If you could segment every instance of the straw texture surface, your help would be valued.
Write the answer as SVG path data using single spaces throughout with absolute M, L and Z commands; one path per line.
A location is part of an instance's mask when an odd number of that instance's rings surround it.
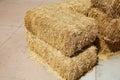
M 83 15 L 73 11 L 73 13 L 70 9 L 66 8 L 63 8 L 62 4 L 58 4 L 56 5 L 48 6 L 37 8 L 30 10 L 26 13 L 25 21 L 25 25 L 27 29 L 28 30 L 38 37 L 45 41 L 47 43 L 61 51 L 64 55 L 69 56 L 73 56 L 75 53 L 76 52 L 86 46 L 90 45 L 95 39 L 98 32 L 98 28 L 94 19 L 93 18 L 89 18 Z
M 92 2 L 92 7 L 97 8 L 102 11 L 104 12 L 109 16 L 113 18 L 115 18 L 120 17 L 120 0 L 91 0 Z
M 98 57 L 100 58 L 98 59 L 107 60 L 112 56 L 119 55 L 120 53 L 120 42 L 111 43 L 106 41 L 102 38 L 99 36 L 99 39 L 97 43 L 97 47 L 99 52 Z
M 97 62 L 97 60 L 96 47 L 92 46 L 87 49 L 81 53 L 80 53 L 74 57 L 67 57 L 62 54 L 60 54 L 62 53 L 50 45 L 46 43 L 42 40 L 41 40 L 35 36 L 33 35 L 29 32 L 27 32 L 27 40 L 29 49 L 39 55 L 39 56 L 43 62 L 43 63 L 47 63 L 52 69 L 58 73 L 58 75 L 62 77 L 63 79 L 68 80 L 76 80 L 80 77 L 85 73 L 91 69 Z
M 64 0 L 64 2 L 69 4 L 69 6 L 70 4 L 73 11 L 81 13 L 86 14 L 86 12 L 90 9 L 92 5 L 91 0 Z
M 105 56 L 107 57 L 114 54 L 116 55 L 115 51 L 116 52 L 120 50 L 120 18 L 118 18 L 114 19 L 110 17 L 105 13 L 101 11 L 97 8 L 91 8 L 91 9 L 88 14 L 88 16 L 95 18 L 97 21 L 99 26 L 98 30 L 99 28 L 99 35 L 98 33 L 99 41 L 97 44 L 98 46 L 98 43 L 100 47 L 99 48 L 99 55 L 101 55 L 102 55 L 102 57 L 100 56 L 102 59 L 103 55 L 105 57 Z
M 100 40 L 100 50 L 99 54 L 102 54 L 100 53 L 104 54 L 108 54 L 112 52 L 114 52 L 112 53 L 116 52 L 120 50 L 120 42 L 111 43 L 107 41 L 103 40 L 105 39 L 99 38 Z
M 117 43 L 119 43 L 120 41 L 120 18 L 118 18 L 114 19 L 107 16 L 108 15 L 104 13 L 96 8 L 92 8 L 89 12 L 88 16 L 95 18 L 97 21 L 98 22 L 100 35 L 103 39 L 112 44 Z

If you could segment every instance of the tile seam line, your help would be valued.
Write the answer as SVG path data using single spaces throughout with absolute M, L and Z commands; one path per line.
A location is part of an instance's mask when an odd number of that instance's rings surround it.
M 0 50 L 2 46 L 10 39 L 11 39 L 14 34 L 15 33 L 21 28 L 21 24 L 19 27 L 18 25 L 18 28 L 13 32 L 12 33 L 0 46 Z

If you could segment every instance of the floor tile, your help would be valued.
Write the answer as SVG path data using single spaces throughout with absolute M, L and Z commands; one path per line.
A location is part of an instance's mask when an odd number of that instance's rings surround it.
M 97 71 L 96 76 L 96 80 L 120 80 L 120 56 L 115 56 L 110 59 L 106 61 L 100 61 L 100 62 L 96 69 Z
M 16 31 L 9 41 L 6 42 L 0 49 L 1 53 L 0 51 L 0 80 L 56 80 L 56 77 L 52 74 L 47 72 L 45 68 L 41 65 L 32 61 L 29 57 L 29 54 L 26 46 L 25 35 L 25 30 L 22 26 L 18 31 Z
M 7 41 L 12 37 L 10 36 L 14 34 L 14 32 L 19 28 L 17 26 L 9 25 L 0 25 L 0 47 Z
M 21 22 L 23 22 L 25 13 L 27 10 L 35 7 L 40 6 L 43 1 L 44 0 L 35 0 L 37 1 L 31 0 L 3 0 L 5 1 L 1 1 L 0 4 L 0 15 L 1 19 L 0 20 L 0 24 L 5 25 L 7 24 L 12 25 L 10 24 L 15 25 L 20 25 Z
M 57 3 L 64 1 L 65 0 L 44 0 L 41 5 L 49 5 Z
M 82 77 L 80 77 L 82 78 L 78 80 L 95 80 L 95 75 L 96 71 L 95 73 L 95 66 L 93 69 Z

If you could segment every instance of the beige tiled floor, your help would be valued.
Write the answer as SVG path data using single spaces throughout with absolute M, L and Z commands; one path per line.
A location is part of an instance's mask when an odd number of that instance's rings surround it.
M 47 71 L 43 66 L 37 63 L 32 61 L 29 57 L 29 53 L 27 49 L 25 38 L 25 29 L 23 21 L 26 10 L 43 5 L 52 4 L 62 1 L 63 0 L 0 0 L 0 80 L 60 80 L 57 78 L 52 74 L 48 72 Z M 81 80 L 120 80 L 120 74 L 119 70 L 120 64 L 120 57 L 116 57 L 111 60 L 107 60 L 109 61 L 99 63 L 99 65 L 90 72 L 81 78 Z M 111 74 L 112 72 L 113 74 L 113 75 Z M 113 77 L 114 75 L 115 77 L 115 78 Z M 112 68 L 114 69 L 111 69 Z

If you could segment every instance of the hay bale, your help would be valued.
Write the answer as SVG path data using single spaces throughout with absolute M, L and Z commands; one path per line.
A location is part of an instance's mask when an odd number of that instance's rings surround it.
M 96 19 L 98 23 L 99 27 L 100 36 L 104 38 L 103 39 L 112 44 L 120 42 L 120 18 L 114 19 L 111 18 L 107 16 L 108 15 L 100 11 L 96 8 L 93 8 L 89 11 L 88 16 L 91 17 L 92 17 Z
M 94 19 L 92 18 L 85 17 L 84 15 L 74 12 L 71 11 L 71 10 L 61 7 L 62 4 L 57 5 L 49 6 L 42 7 L 33 9 L 28 11 L 25 18 L 25 23 L 27 30 L 29 30 L 33 34 L 37 36 L 54 47 L 61 51 L 64 55 L 69 56 L 74 56 L 77 51 L 82 49 L 84 47 L 89 45 L 95 40 L 98 30 L 97 31 L 97 26 Z
M 92 5 L 91 0 L 64 0 L 64 2 L 69 4 L 73 10 L 73 11 L 81 13 L 86 14 L 86 13 L 90 8 Z
M 96 45 L 100 46 L 98 47 L 99 51 L 99 55 L 98 55 L 100 59 L 104 59 L 107 58 L 112 55 L 116 55 L 116 51 L 117 53 L 120 49 L 120 19 L 113 19 L 107 16 L 108 15 L 96 8 L 93 8 L 89 11 L 88 16 L 95 18 L 97 21 L 99 26 L 98 30 L 99 28 L 99 33 L 98 35 L 99 39 L 96 44 Z
M 97 8 L 107 14 L 109 17 L 116 18 L 120 17 L 120 0 L 91 0 L 92 6 L 92 7 Z
M 63 79 L 68 80 L 75 80 L 82 76 L 82 75 L 88 71 L 93 68 L 93 67 L 97 62 L 97 60 L 96 47 L 92 46 L 87 49 L 84 51 L 73 57 L 69 57 L 65 56 L 59 51 L 50 45 L 46 43 L 42 40 L 41 40 L 34 35 L 29 32 L 27 32 L 27 40 L 29 49 L 39 55 L 39 59 L 40 57 L 42 62 L 43 60 L 43 63 L 49 65 L 52 69 L 58 73 L 58 75 L 62 77 Z

